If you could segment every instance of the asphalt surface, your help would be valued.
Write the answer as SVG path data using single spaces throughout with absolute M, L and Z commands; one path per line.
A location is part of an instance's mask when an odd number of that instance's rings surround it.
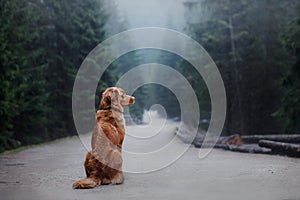
M 79 178 L 84 178 L 83 162 L 90 137 L 82 137 L 82 141 L 77 137 L 68 138 L 28 149 L 15 154 L 0 156 L 0 199 L 7 200 L 15 199 L 30 200 L 50 200 L 103 199 L 107 200 L 114 199 L 173 199 L 178 199 L 233 200 L 237 199 L 292 200 L 300 200 L 300 159 L 279 156 L 248 154 L 236 153 L 220 150 L 214 150 L 205 158 L 200 160 L 197 156 L 199 150 L 193 147 L 189 147 L 174 137 L 175 123 L 166 123 L 163 129 L 153 130 L 159 126 L 139 127 L 134 126 L 128 127 L 129 136 L 125 138 L 124 148 L 129 151 L 145 153 L 159 148 L 172 138 L 173 149 L 187 147 L 187 151 L 174 162 L 165 166 L 160 159 L 145 159 L 135 158 L 131 156 L 124 156 L 125 174 L 125 182 L 121 185 L 109 185 L 87 190 L 72 190 L 72 183 Z M 138 138 L 135 134 L 139 132 L 143 137 Z M 153 136 L 153 132 L 158 133 Z

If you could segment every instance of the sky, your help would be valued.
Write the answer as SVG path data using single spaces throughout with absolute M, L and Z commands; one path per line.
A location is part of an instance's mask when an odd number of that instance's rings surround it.
M 174 29 L 179 31 L 183 30 L 185 22 L 185 17 L 183 2 L 187 0 L 115 0 L 119 10 L 121 16 L 125 17 L 129 27 L 128 28 L 153 27 L 161 27 Z

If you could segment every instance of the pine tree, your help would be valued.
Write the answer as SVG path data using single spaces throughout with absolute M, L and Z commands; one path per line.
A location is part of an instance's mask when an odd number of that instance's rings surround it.
M 283 122 L 285 126 L 286 132 L 291 133 L 300 132 L 300 126 L 299 122 L 300 118 L 300 62 L 300 4 L 297 9 L 298 13 L 297 18 L 293 20 L 290 24 L 288 29 L 283 33 L 282 38 L 282 43 L 286 48 L 295 58 L 291 60 L 295 63 L 291 65 L 290 69 L 285 77 L 280 80 L 280 84 L 283 92 L 283 95 L 280 108 L 273 115 L 278 118 Z
M 0 1 L 1 18 L 0 39 L 0 61 L 1 65 L 0 72 L 0 123 L 0 151 L 24 145 L 42 142 L 68 135 L 75 134 L 71 106 L 71 98 L 74 79 L 77 71 L 83 60 L 92 49 L 104 39 L 105 35 L 104 25 L 107 19 L 107 15 L 103 9 L 102 0 L 73 1 L 46 0 L 42 1 L 38 0 L 13 0 L 9 1 Z M 100 81 L 102 87 L 114 78 L 106 71 L 107 77 Z
M 2 27 L 0 32 L 1 47 L 2 51 L 1 56 L 1 77 L 1 145 L 1 151 L 7 149 L 15 147 L 19 144 L 25 145 L 42 141 L 42 138 L 47 138 L 47 134 L 46 125 L 47 125 L 45 113 L 48 111 L 45 105 L 48 93 L 45 90 L 45 85 L 44 74 L 46 65 L 45 62 L 45 51 L 39 45 L 40 39 L 43 32 L 39 26 L 39 17 L 42 13 L 40 9 L 41 5 L 39 1 L 32 1 L 30 2 L 21 0 L 17 1 L 12 1 L 6 2 L 1 1 L 1 9 L 2 13 L 1 20 Z
M 250 1 L 242 0 L 235 1 L 231 0 L 205 0 L 195 2 L 199 4 L 197 12 L 193 17 L 198 18 L 198 20 L 188 21 L 186 30 L 190 34 L 206 49 L 216 63 L 221 73 L 226 88 L 228 107 L 224 132 L 229 134 L 234 132 L 243 133 L 263 132 L 268 133 L 282 130 L 281 124 L 270 115 L 279 104 L 280 92 L 274 82 L 284 73 L 286 64 L 290 62 L 290 56 L 287 55 L 279 41 L 280 31 L 286 27 L 286 23 L 293 15 L 292 9 L 296 1 L 292 0 L 282 2 L 278 0 L 271 1 L 261 0 Z M 197 80 L 193 75 L 191 79 Z M 188 71 L 188 67 L 182 66 Z M 204 88 L 200 83 L 199 87 Z
M 98 0 L 86 0 L 88 1 L 74 0 L 61 1 L 59 0 L 44 0 L 47 7 L 49 28 L 48 32 L 49 38 L 48 47 L 49 45 L 49 66 L 47 70 L 47 89 L 52 92 L 48 100 L 48 106 L 52 109 L 47 116 L 52 118 L 49 128 L 51 132 L 51 137 L 55 138 L 76 133 L 74 126 L 71 107 L 72 91 L 76 73 L 84 59 L 92 49 L 102 41 L 105 36 L 104 25 L 108 15 L 102 10 L 102 1 Z

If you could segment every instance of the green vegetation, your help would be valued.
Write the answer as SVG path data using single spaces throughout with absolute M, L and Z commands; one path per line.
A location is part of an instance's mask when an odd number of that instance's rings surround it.
M 300 6 L 297 7 L 298 14 L 296 18 L 289 24 L 288 28 L 282 35 L 282 43 L 286 48 L 289 52 L 291 54 L 295 56 L 294 63 L 290 68 L 287 74 L 280 81 L 280 85 L 283 93 L 283 97 L 281 101 L 281 106 L 278 111 L 274 113 L 274 116 L 282 120 L 286 128 L 286 132 L 292 133 L 299 132 L 300 128 L 300 122 L 299 124 L 300 118 Z
M 86 55 L 99 43 L 105 38 L 104 26 L 108 16 L 102 9 L 102 0 L 68 0 L 64 1 L 56 0 L 30 0 L 0 1 L 1 16 L 0 21 L 1 25 L 0 32 L 0 61 L 1 65 L 0 72 L 0 116 L 1 123 L 0 132 L 0 152 L 22 145 L 34 144 L 70 135 L 76 134 L 73 121 L 71 107 L 71 98 L 74 79 L 77 71 Z M 106 87 L 105 79 L 101 79 L 102 90 Z
M 114 2 L 110 0 L 0 0 L 0 64 L 0 152 L 19 147 L 38 143 L 76 134 L 72 113 L 72 92 L 75 76 L 83 60 L 91 50 L 108 36 L 126 30 L 126 20 L 120 18 Z M 216 63 L 223 78 L 226 89 L 228 105 L 224 134 L 239 133 L 243 134 L 260 133 L 294 133 L 300 131 L 300 8 L 295 9 L 299 0 L 252 0 L 207 0 L 191 1 L 187 0 L 184 4 L 187 14 L 185 32 L 199 42 L 208 52 Z M 134 51 L 122 56 L 110 65 L 102 77 L 94 77 L 100 79 L 96 93 L 95 108 L 99 102 L 101 92 L 107 87 L 113 86 L 121 75 L 138 65 L 155 62 L 170 66 L 184 75 L 197 93 L 202 119 L 210 120 L 211 105 L 207 88 L 201 77 L 190 64 L 177 55 L 162 50 L 144 49 Z M 174 94 L 164 87 L 156 84 L 140 86 L 135 92 L 136 102 L 129 110 L 132 116 L 137 119 L 141 119 L 144 109 L 148 109 L 154 104 L 163 104 L 169 117 L 179 119 L 181 114 L 178 102 Z
M 299 64 L 294 66 L 292 70 L 289 70 L 294 63 L 296 51 L 299 61 L 299 20 L 294 20 L 295 14 L 295 5 L 299 2 L 294 0 L 289 0 L 285 1 L 275 0 L 271 2 L 266 0 L 252 0 L 254 1 L 243 0 L 235 1 L 231 0 L 205 0 L 201 1 L 188 1 L 184 4 L 188 13 L 186 31 L 206 49 L 216 63 L 223 78 L 226 90 L 228 104 L 226 120 L 224 130 L 224 134 L 229 134 L 238 133 L 242 134 L 265 133 L 276 133 L 285 132 L 289 130 L 300 131 L 299 124 L 299 72 Z M 203 85 L 195 81 L 199 78 L 194 75 L 193 70 L 187 63 L 182 63 L 181 68 L 185 73 L 190 74 L 189 79 L 194 88 L 197 88 L 198 97 L 201 97 L 202 101 L 209 103 L 209 97 Z M 283 77 L 286 77 L 281 81 L 282 89 L 275 83 Z M 280 110 L 274 115 L 280 118 L 272 118 L 272 114 L 278 109 Z M 294 51 L 292 52 L 287 52 L 285 46 Z M 201 109 L 210 110 L 209 106 L 205 106 Z M 280 100 L 283 94 L 285 96 L 280 103 Z M 290 24 L 291 21 L 298 21 L 294 23 Z M 288 76 L 286 71 L 290 71 Z

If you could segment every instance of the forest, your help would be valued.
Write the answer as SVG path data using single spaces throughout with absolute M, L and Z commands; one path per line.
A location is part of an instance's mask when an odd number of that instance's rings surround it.
M 112 0 L 0 0 L 0 50 L 0 91 L 0 152 L 26 145 L 35 144 L 77 134 L 72 117 L 72 91 L 75 78 L 80 65 L 91 50 L 110 36 L 127 29 L 126 22 L 118 13 L 118 7 Z M 181 5 L 186 12 L 184 19 L 185 23 L 182 32 L 191 37 L 202 45 L 216 63 L 224 82 L 227 99 L 227 112 L 223 135 L 239 134 L 243 135 L 258 134 L 287 134 L 300 132 L 300 6 L 299 0 L 251 0 L 186 0 Z M 112 63 L 99 80 L 99 86 L 96 92 L 95 110 L 102 91 L 115 84 L 120 76 L 135 66 L 146 63 L 160 63 L 170 66 L 184 75 L 195 90 L 201 110 L 201 121 L 209 121 L 211 109 L 209 93 L 202 78 L 189 63 L 177 55 L 161 50 L 147 49 L 134 51 L 122 56 Z M 140 87 L 135 92 L 136 104 L 130 108 L 130 113 L 135 121 L 140 122 L 144 111 L 148 109 L 154 104 L 162 104 L 166 110 L 169 118 L 180 119 L 180 110 L 175 95 L 164 87 L 153 84 Z

